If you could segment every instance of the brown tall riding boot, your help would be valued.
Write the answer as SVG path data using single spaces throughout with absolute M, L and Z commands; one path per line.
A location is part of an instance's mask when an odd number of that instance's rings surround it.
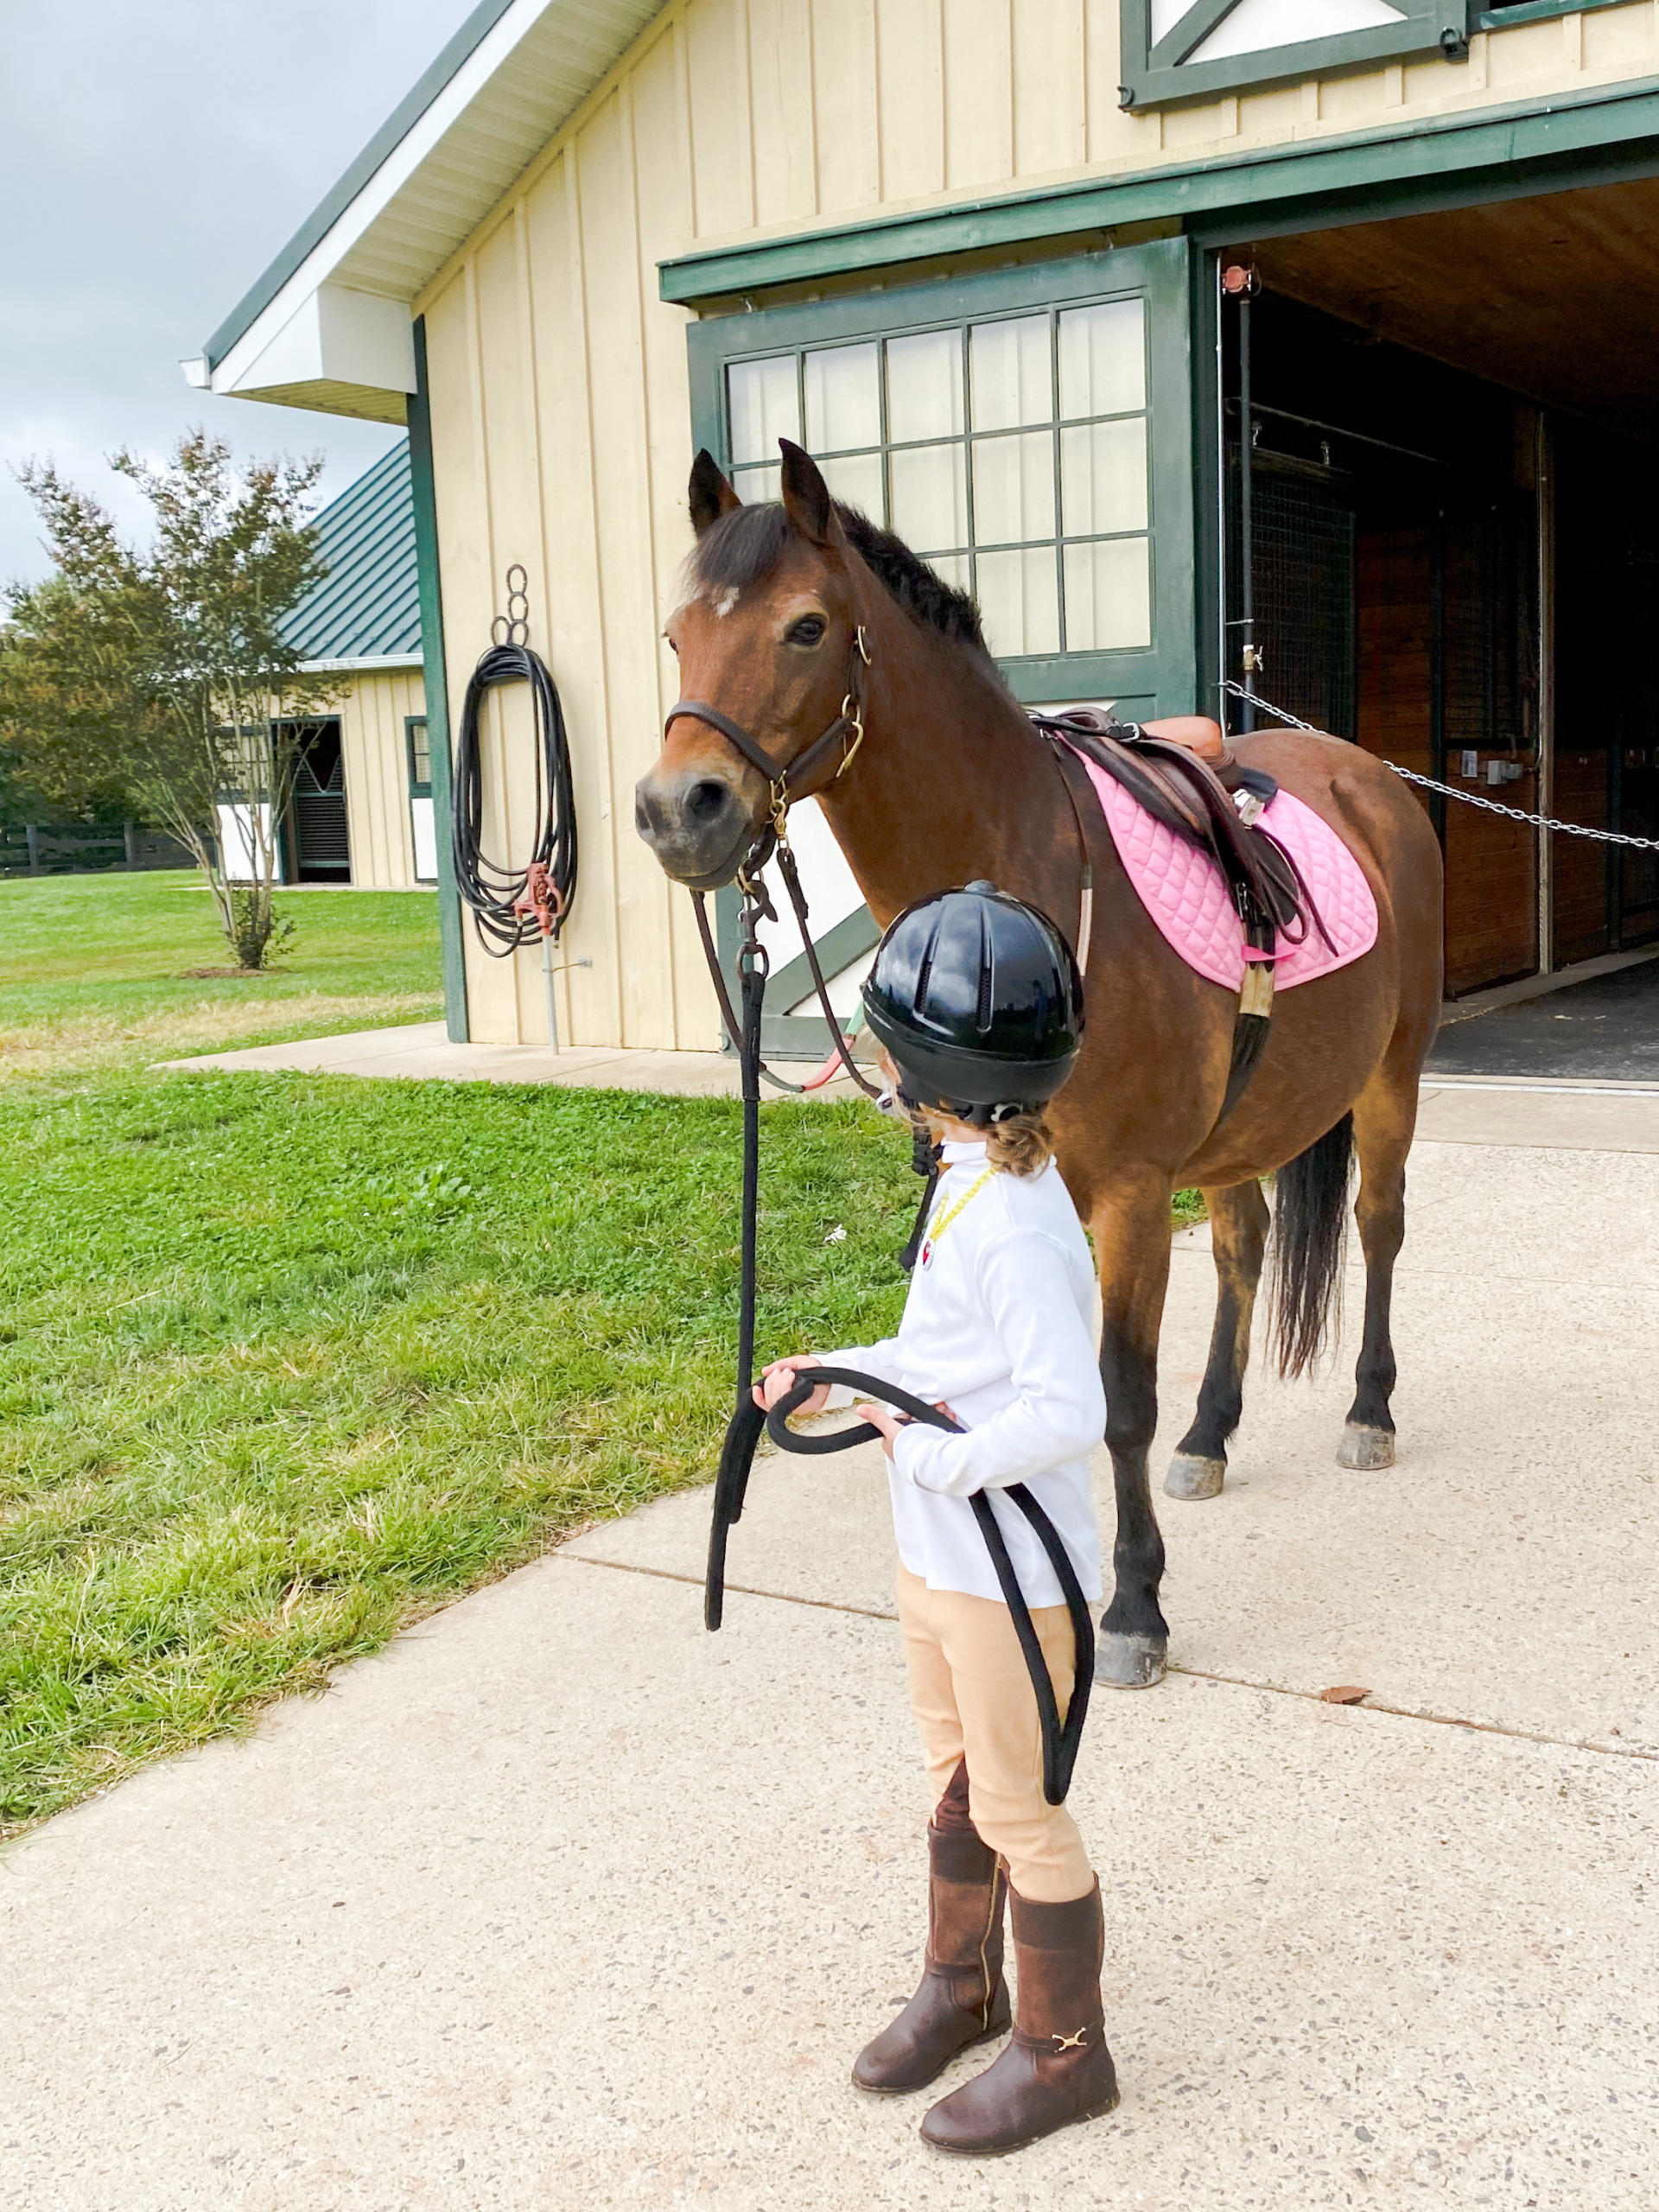
M 1011 2012 L 1003 1973 L 1003 1913 L 1007 1879 L 996 1854 L 982 1840 L 968 1815 L 966 1762 L 958 1770 L 928 1830 L 931 1868 L 928 1942 L 922 1981 L 902 2012 L 859 2054 L 851 2075 L 855 2086 L 875 2094 L 899 2094 L 925 2088 L 960 2050 L 1006 2031 Z
M 1012 2041 L 985 2071 L 933 2106 L 921 2125 L 922 2138 L 937 2149 L 962 2155 L 990 2156 L 1014 2151 L 1058 2129 L 1110 2112 L 1119 2101 L 1115 2070 L 1105 2040 L 1099 1980 L 1103 1954 L 1103 1923 L 1097 1882 L 1085 1897 L 1061 1904 L 1029 1901 L 1011 1891 L 1018 1991 L 1018 2015 Z

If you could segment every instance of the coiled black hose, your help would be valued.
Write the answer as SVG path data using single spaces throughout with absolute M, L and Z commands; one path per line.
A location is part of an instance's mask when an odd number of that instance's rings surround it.
M 545 868 L 553 905 L 551 935 L 556 941 L 570 909 L 577 880 L 577 836 L 570 757 L 561 703 L 550 671 L 535 652 L 521 643 L 494 644 L 481 656 L 469 683 L 462 710 L 454 772 L 453 855 L 458 890 L 474 912 L 480 944 L 492 957 L 503 957 L 543 934 L 528 886 L 531 868 Z M 529 683 L 536 728 L 536 845 L 524 868 L 517 870 L 489 860 L 481 849 L 482 784 L 479 718 L 484 695 L 493 686 L 518 681 Z

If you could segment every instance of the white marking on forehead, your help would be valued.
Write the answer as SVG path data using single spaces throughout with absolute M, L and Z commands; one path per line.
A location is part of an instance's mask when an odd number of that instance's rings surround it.
M 717 619 L 722 619 L 728 614 L 737 604 L 740 595 L 739 587 L 728 586 L 719 596 L 711 599 Z

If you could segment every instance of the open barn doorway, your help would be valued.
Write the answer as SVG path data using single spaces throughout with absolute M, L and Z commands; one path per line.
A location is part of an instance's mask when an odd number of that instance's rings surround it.
M 1659 185 L 1640 183 L 1243 243 L 1221 257 L 1254 265 L 1262 287 L 1250 306 L 1252 576 L 1262 694 L 1403 766 L 1506 806 L 1640 835 L 1659 833 L 1659 684 L 1646 644 L 1659 572 L 1658 272 Z M 1459 999 L 1659 946 L 1659 857 L 1554 835 L 1452 801 L 1425 798 L 1444 844 L 1447 995 Z M 1228 512 L 1227 620 L 1239 621 L 1242 573 L 1239 317 L 1224 308 L 1223 389 Z M 1659 992 L 1621 998 L 1658 1026 Z

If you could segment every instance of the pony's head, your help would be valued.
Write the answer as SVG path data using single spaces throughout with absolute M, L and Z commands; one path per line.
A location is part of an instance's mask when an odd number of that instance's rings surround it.
M 807 759 L 861 688 L 861 625 L 873 626 L 880 582 L 938 629 L 982 644 L 973 602 L 944 584 L 898 540 L 832 499 L 818 467 L 801 448 L 782 440 L 781 502 L 746 506 L 706 450 L 698 454 L 690 478 L 690 511 L 697 541 L 687 565 L 682 600 L 664 628 L 679 662 L 681 699 L 700 703 L 742 731 L 771 775 L 720 728 L 687 714 L 671 715 L 660 757 L 636 786 L 636 827 L 669 875 L 697 889 L 712 889 L 730 880 L 767 824 L 777 779 L 787 779 L 791 798 L 810 795 L 831 782 L 849 749 L 839 741 Z

